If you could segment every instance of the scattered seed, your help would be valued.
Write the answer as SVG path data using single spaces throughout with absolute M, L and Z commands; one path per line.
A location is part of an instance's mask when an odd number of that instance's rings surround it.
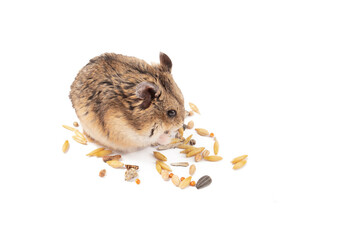
M 157 161 L 157 162 L 161 167 L 162 169 L 167 170 L 170 172 L 173 170 L 164 162 L 162 161 Z
M 201 153 L 205 148 L 204 147 L 201 147 L 197 148 L 186 154 L 186 157 L 191 157 L 196 155 L 197 154 Z
M 132 168 L 131 168 L 125 171 L 125 180 L 128 181 L 138 176 L 138 174 L 136 170 Z
M 184 131 L 183 127 L 182 127 L 178 129 L 179 135 L 181 138 L 183 135 Z
M 66 125 L 62 125 L 63 127 L 71 131 L 74 131 L 76 129 L 74 128 Z
M 195 186 L 196 184 L 196 182 L 195 181 L 191 181 L 190 184 L 190 186 Z
M 161 153 L 159 152 L 154 151 L 153 153 L 156 159 L 160 160 L 161 161 L 167 161 L 167 157 Z
M 173 138 L 170 143 L 171 144 L 173 144 L 178 143 L 183 141 L 179 138 Z
M 135 165 L 131 165 L 125 164 L 125 167 L 126 169 L 135 168 L 133 169 L 138 170 L 139 168 L 139 166 Z
M 137 178 L 135 181 L 137 185 L 138 184 L 139 186 L 140 183 L 140 179 Z
M 165 170 L 162 170 L 161 173 L 161 175 L 164 181 L 168 181 L 169 179 L 169 171 Z
M 180 153 L 182 153 L 186 154 L 196 149 L 196 147 L 190 147 L 192 148 L 188 148 L 181 151 Z
M 63 153 L 66 153 L 68 151 L 69 147 L 69 142 L 70 141 L 66 140 L 63 145 L 62 148 Z
M 215 137 L 215 141 L 213 146 L 214 154 L 217 155 L 219 150 L 219 143 Z
M 114 155 L 110 156 L 103 156 L 103 161 L 106 162 L 112 160 L 116 160 L 120 161 L 120 160 L 122 156 L 120 155 Z
M 181 144 L 183 144 L 182 142 L 178 142 L 178 143 L 163 145 L 161 145 L 158 147 L 157 148 L 158 151 L 171 149 L 174 148 L 175 148 Z
M 204 150 L 202 154 L 202 156 L 203 158 L 209 156 L 210 152 L 209 150 Z
M 74 121 L 76 122 L 73 122 L 73 126 L 75 127 L 79 127 L 79 126 L 78 122 Z
M 203 188 L 211 184 L 212 182 L 212 180 L 208 175 L 204 175 L 206 176 L 201 177 L 198 181 L 196 185 L 196 188 L 199 189 Z
M 187 162 L 176 162 L 169 164 L 172 166 L 180 166 L 185 167 L 189 166 L 189 163 Z
M 111 150 L 103 150 L 98 152 L 94 154 L 93 155 L 93 156 L 100 157 L 102 157 L 110 155 L 112 152 Z
M 100 171 L 99 174 L 100 177 L 104 177 L 106 174 L 106 169 L 104 169 Z
M 194 148 L 192 146 L 184 144 L 181 144 L 177 146 L 177 148 L 182 149 Z
M 105 162 L 110 166 L 114 168 L 122 168 L 124 165 L 124 163 L 123 163 L 118 160 L 110 160 Z
M 100 148 L 96 149 L 85 155 L 88 156 L 95 156 L 95 154 L 104 150 L 106 148 Z
M 234 164 L 238 163 L 238 162 L 242 161 L 248 157 L 248 155 L 244 155 L 237 157 L 232 160 L 231 163 Z
M 184 144 L 190 143 L 189 142 L 191 139 L 193 135 L 191 133 L 191 135 L 187 137 L 184 141 Z
M 214 133 L 210 133 L 209 137 L 210 135 L 210 137 L 214 137 Z
M 182 181 L 186 178 L 184 177 L 182 177 L 181 176 L 180 181 Z
M 192 146 L 196 144 L 196 140 L 195 139 L 191 139 L 189 142 L 190 145 Z
M 180 182 L 180 180 L 178 176 L 177 175 L 173 175 L 171 178 L 172 183 L 176 186 L 179 186 Z
M 180 182 L 179 187 L 181 189 L 183 189 L 189 186 L 191 181 L 191 178 L 193 177 L 190 176 L 186 178 Z
M 193 164 L 192 164 L 189 169 L 189 173 L 191 176 L 194 175 L 194 174 L 196 170 L 196 166 Z
M 195 155 L 195 162 L 197 162 L 201 161 L 202 157 L 203 156 L 199 153 L 200 154 Z
M 85 141 L 81 138 L 75 135 L 71 137 L 75 140 L 75 141 L 84 145 L 87 145 L 87 141 L 85 139 Z
M 199 114 L 200 114 L 198 107 L 194 104 L 193 103 L 189 103 L 190 108 L 195 112 Z
M 170 173 L 169 176 L 169 178 L 172 178 L 174 174 L 172 173 Z
M 188 129 L 192 129 L 194 126 L 194 122 L 192 120 L 188 122 L 187 127 Z
M 247 160 L 243 160 L 239 162 L 238 161 L 235 165 L 234 163 L 233 169 L 236 170 L 242 168 L 247 162 Z
M 209 161 L 219 161 L 223 159 L 221 156 L 208 156 L 203 158 L 206 160 Z
M 205 129 L 201 128 L 197 128 L 195 129 L 197 133 L 201 136 L 208 136 L 209 134 L 209 132 Z
M 157 170 L 160 175 L 161 173 L 161 171 L 162 169 L 159 163 L 157 161 L 156 164 L 156 170 Z
M 86 137 L 77 129 L 75 129 L 74 132 L 76 136 L 77 136 L 84 141 L 87 141 Z

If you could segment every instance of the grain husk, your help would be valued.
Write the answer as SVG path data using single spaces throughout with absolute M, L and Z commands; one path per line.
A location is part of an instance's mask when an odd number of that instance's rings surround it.
M 154 151 L 153 154 L 155 157 L 157 159 L 161 161 L 167 161 L 167 157 L 166 156 L 159 152 Z
M 114 155 L 110 156 L 103 156 L 103 161 L 106 162 L 112 160 L 116 160 L 120 161 L 120 160 L 122 156 L 120 155 Z
M 105 162 L 110 166 L 114 168 L 122 168 L 124 165 L 124 163 L 123 163 L 118 160 L 110 160 Z
M 106 149 L 104 148 L 98 148 L 92 151 L 85 155 L 88 156 L 96 156 L 93 154 L 95 154 L 104 150 Z
M 201 128 L 196 128 L 195 131 L 201 136 L 208 136 L 209 135 L 209 131 L 205 129 Z
M 213 161 L 219 161 L 223 159 L 221 156 L 208 156 L 203 158 L 205 159 L 204 160 L 211 161 L 215 162 Z
M 110 155 L 112 152 L 111 150 L 102 150 L 102 151 L 95 153 L 94 156 L 98 157 L 102 157 Z
M 219 150 L 219 143 L 217 139 L 215 137 L 215 141 L 213 146 L 214 154 L 217 155 Z
M 197 113 L 200 114 L 198 107 L 194 104 L 190 102 L 189 101 L 189 105 L 192 110 Z
M 187 156 L 185 157 L 191 157 L 196 155 L 197 154 L 201 153 L 205 148 L 203 147 L 198 147 L 200 148 L 196 148 L 185 155 Z
M 68 151 L 69 147 L 69 142 L 70 141 L 66 140 L 63 145 L 62 148 L 63 153 L 66 153 Z
M 243 160 L 239 162 L 238 161 L 235 165 L 234 163 L 233 169 L 236 170 L 242 168 L 247 162 L 247 160 Z
M 180 182 L 179 187 L 181 189 L 183 189 L 189 186 L 192 178 L 192 176 L 190 176 L 184 179 L 184 180 Z
M 234 164 L 238 163 L 238 162 L 242 161 L 248 157 L 248 155 L 244 155 L 237 157 L 232 160 L 231 163 Z
M 72 136 L 73 139 L 74 140 L 79 143 L 85 145 L 87 145 L 87 141 L 83 139 L 76 135 Z
M 173 170 L 165 163 L 166 162 L 160 161 L 158 160 L 157 162 L 160 166 L 162 169 L 167 170 L 170 172 Z

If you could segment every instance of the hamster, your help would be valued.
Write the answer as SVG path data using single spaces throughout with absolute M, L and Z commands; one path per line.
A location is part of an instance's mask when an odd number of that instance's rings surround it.
M 181 91 L 175 82 L 171 74 L 172 66 L 172 60 L 165 54 L 160 52 L 160 64 L 149 64 L 143 60 L 133 57 L 112 53 L 105 53 L 90 60 L 88 64 L 81 69 L 72 84 L 69 96 L 85 134 L 96 143 L 113 150 L 123 152 L 132 152 L 151 145 L 159 144 L 163 145 L 170 142 L 170 135 L 183 126 L 185 116 L 184 99 Z

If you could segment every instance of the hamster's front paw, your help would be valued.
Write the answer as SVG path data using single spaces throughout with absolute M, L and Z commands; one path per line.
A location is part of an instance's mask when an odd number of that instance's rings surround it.
M 159 138 L 157 142 L 161 145 L 166 145 L 170 143 L 171 141 L 171 136 L 168 134 L 164 134 L 166 133 L 162 134 Z

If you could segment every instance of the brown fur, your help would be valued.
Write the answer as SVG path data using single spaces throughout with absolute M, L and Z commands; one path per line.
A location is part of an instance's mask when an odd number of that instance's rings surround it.
M 156 143 L 159 137 L 166 131 L 173 132 L 182 126 L 185 114 L 183 95 L 173 79 L 171 73 L 172 64 L 170 58 L 164 54 L 160 52 L 160 64 L 150 65 L 142 60 L 135 58 L 112 53 L 106 53 L 90 60 L 88 64 L 81 69 L 71 86 L 70 98 L 85 132 L 98 143 L 112 149 L 122 151 L 132 151 Z M 166 112 L 170 110 L 176 110 L 177 114 L 175 117 L 169 117 Z

